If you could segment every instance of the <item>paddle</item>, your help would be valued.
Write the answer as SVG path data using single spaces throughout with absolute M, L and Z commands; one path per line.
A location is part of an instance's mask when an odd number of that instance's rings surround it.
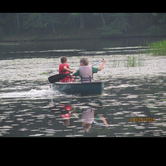
M 90 66 L 93 66 L 99 63 L 103 62 L 104 61 L 99 61 L 94 63 Z
M 49 82 L 52 83 L 57 82 L 61 80 L 66 77 L 66 76 L 70 74 L 70 73 L 66 74 L 59 74 L 51 76 L 48 78 Z
M 48 77 L 48 81 L 51 83 L 58 82 L 64 78 L 68 75 L 70 75 L 70 73 L 66 74 L 58 74 Z M 92 66 L 96 65 L 97 64 L 103 62 L 101 61 L 97 62 L 96 62 L 91 65 Z

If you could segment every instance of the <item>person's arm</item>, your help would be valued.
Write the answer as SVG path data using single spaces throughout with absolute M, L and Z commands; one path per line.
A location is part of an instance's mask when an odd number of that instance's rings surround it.
M 92 66 L 92 71 L 93 73 L 97 73 L 98 72 L 98 68 Z
M 103 121 L 107 128 L 108 126 L 108 124 L 105 118 L 101 115 L 99 116 L 102 121 Z
M 73 115 L 77 118 L 79 118 L 78 115 L 79 114 L 73 113 Z
M 103 61 L 101 65 L 98 69 L 98 71 L 101 71 L 104 66 L 104 65 L 106 62 L 106 60 L 104 58 Z
M 72 70 L 68 68 L 65 66 L 64 65 L 64 70 L 71 71 L 72 71 Z
M 75 71 L 71 74 L 69 75 L 74 76 L 72 75 L 76 76 L 79 76 L 79 69 L 75 69 L 77 70 L 73 70 Z

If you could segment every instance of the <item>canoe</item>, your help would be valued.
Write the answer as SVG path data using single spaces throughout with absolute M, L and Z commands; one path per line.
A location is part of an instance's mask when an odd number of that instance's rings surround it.
M 101 95 L 103 92 L 104 87 L 104 83 L 102 82 L 90 82 L 86 83 L 76 82 L 56 82 L 52 84 L 53 89 L 69 94 L 73 94 L 90 95 Z

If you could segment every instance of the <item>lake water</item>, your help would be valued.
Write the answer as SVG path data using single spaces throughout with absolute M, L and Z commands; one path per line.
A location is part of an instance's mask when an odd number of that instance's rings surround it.
M 146 55 L 146 43 L 163 39 L 164 38 L 132 38 L 128 39 L 94 40 L 53 41 L 49 42 L 9 43 L 0 43 L 0 137 L 27 137 L 31 136 L 52 137 L 145 137 L 166 136 L 166 56 L 160 56 Z M 47 80 L 48 77 L 57 73 L 61 56 L 67 56 L 70 68 L 77 69 L 79 65 L 79 61 L 81 57 L 87 57 L 90 64 L 102 60 L 104 57 L 107 61 L 103 70 L 94 75 L 94 80 L 101 80 L 105 82 L 104 87 L 104 93 L 100 96 L 86 96 L 63 94 L 58 91 L 53 91 L 50 86 Z M 99 65 L 94 66 L 99 68 Z

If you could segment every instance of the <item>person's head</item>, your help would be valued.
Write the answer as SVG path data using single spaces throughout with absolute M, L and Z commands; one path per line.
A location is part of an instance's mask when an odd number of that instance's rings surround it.
M 63 120 L 63 125 L 66 126 L 70 125 L 70 119 L 67 119 Z
M 86 58 L 82 58 L 80 61 L 80 66 L 87 66 L 89 63 L 88 59 Z
M 61 59 L 61 63 L 66 63 L 67 61 L 67 59 L 64 55 Z

